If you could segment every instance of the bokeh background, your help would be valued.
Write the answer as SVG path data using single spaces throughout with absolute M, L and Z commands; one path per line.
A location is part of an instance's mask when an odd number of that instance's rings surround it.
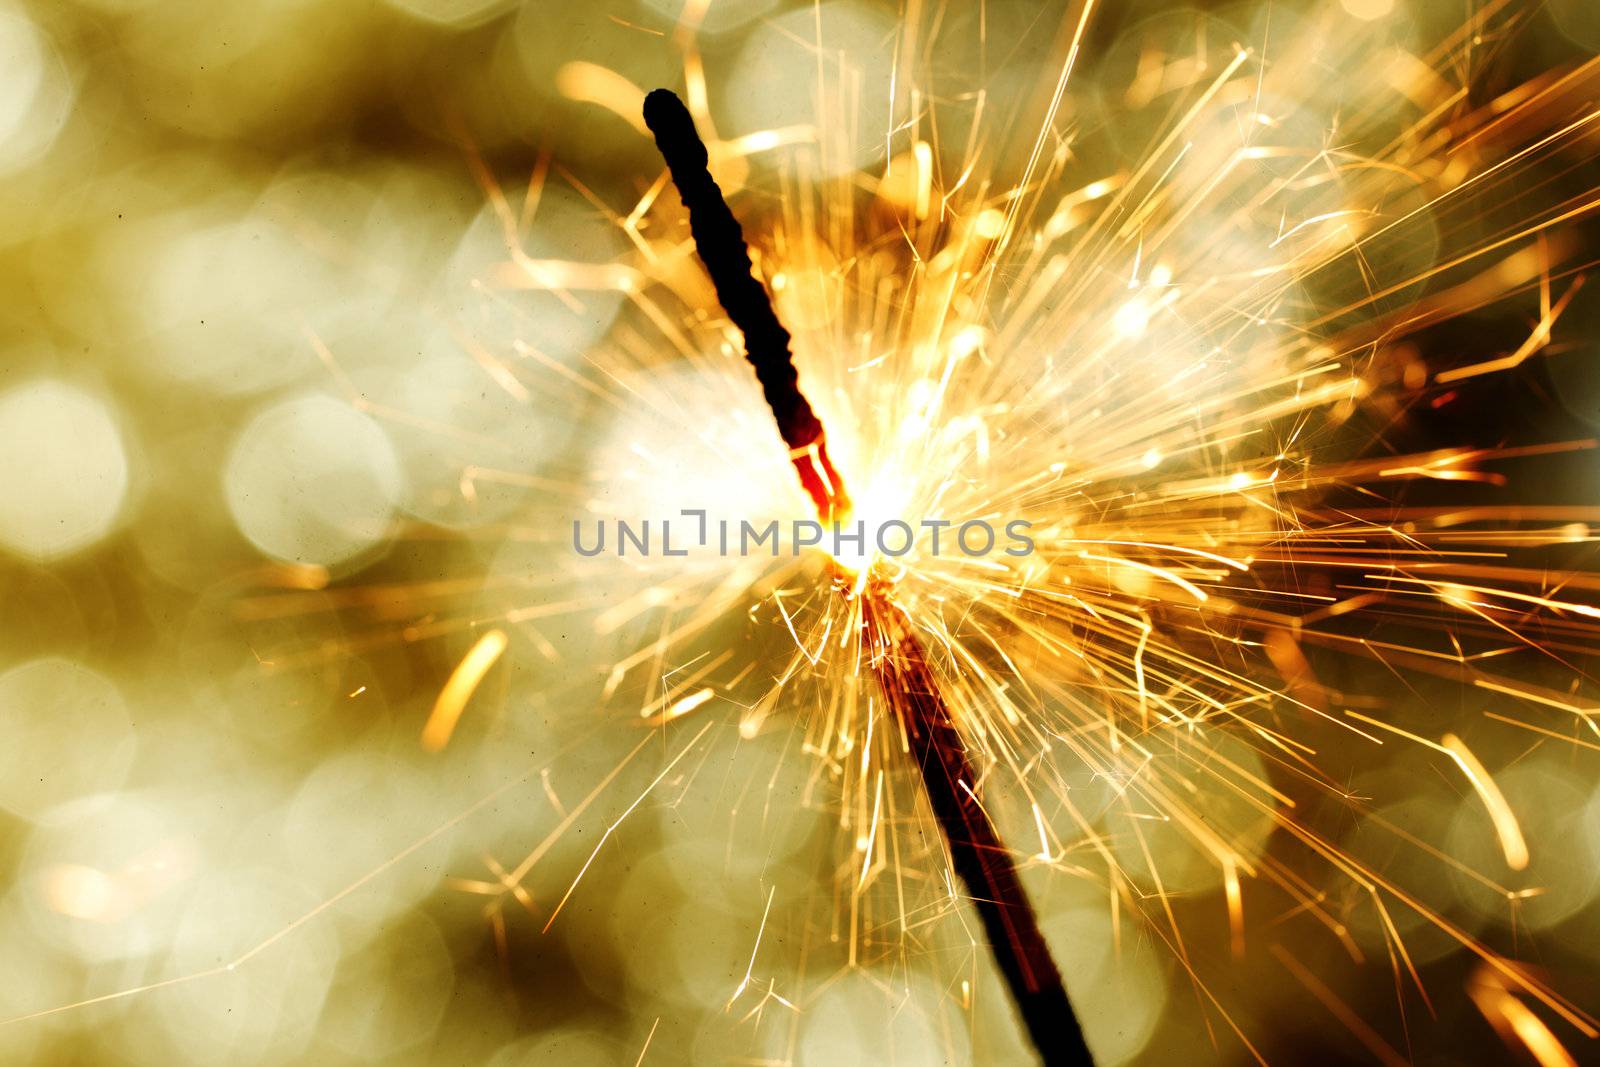
M 486 295 L 482 276 L 502 254 L 482 175 L 493 174 L 517 203 L 532 173 L 555 174 L 527 237 L 530 255 L 605 262 L 624 250 L 605 209 L 626 210 L 661 170 L 650 143 L 628 122 L 580 97 L 605 88 L 586 63 L 646 86 L 684 83 L 673 35 L 681 0 L 250 0 L 0 0 L 0 884 L 0 1019 L 0 1058 L 12 1063 L 607 1064 L 657 1063 L 1016 1062 L 1024 1056 L 981 952 L 937 950 L 880 973 L 806 964 L 799 942 L 774 938 L 756 975 L 807 975 L 725 1007 L 746 975 L 777 871 L 801 911 L 834 893 L 833 837 L 807 803 L 811 769 L 784 754 L 788 735 L 710 746 L 624 821 L 556 926 L 542 925 L 602 833 L 669 762 L 596 718 L 598 639 L 533 626 L 515 633 L 446 753 L 425 752 L 417 733 L 484 615 L 504 612 L 507 577 L 547 565 L 546 489 L 582 473 L 608 416 L 582 396 L 494 378 L 519 341 L 559 364 L 629 324 L 622 299 L 593 301 L 577 320 L 550 313 L 548 294 Z M 1600 794 L 1585 752 L 1563 748 L 1523 764 L 1504 781 L 1548 867 L 1522 926 L 1469 886 L 1440 890 L 1464 924 L 1522 939 L 1580 1003 L 1598 997 Z M 1248 1062 L 1236 1041 L 1211 1042 L 1193 989 L 1164 948 L 1130 932 L 1116 947 L 1106 917 L 1077 897 L 1039 887 L 1047 927 L 1072 949 L 1071 984 L 1107 1063 Z M 713 0 L 700 33 L 714 113 L 725 136 L 785 125 L 797 106 L 782 87 L 806 76 L 814 5 L 783 0 Z M 1256 34 L 1268 7 L 1286 22 L 1314 7 L 1414 45 L 1469 15 L 1467 0 L 1347 0 L 1187 6 L 1153 2 L 1109 4 L 1092 31 L 1076 119 L 1103 122 L 1119 39 L 1156 17 L 1180 34 Z M 1413 427 L 1420 439 L 1582 438 L 1600 415 L 1588 296 L 1573 308 L 1559 367 L 1531 366 L 1496 394 Z M 1279 1062 L 1365 1062 L 1371 1054 L 1263 948 L 1235 966 L 1244 1028 Z M 990 0 L 979 62 L 972 1 L 946 5 L 947 68 L 999 93 L 1036 91 L 1064 4 Z M 1509 1058 L 1463 995 L 1472 960 L 1419 929 L 1418 966 L 1449 995 L 1407 1016 L 1417 1063 Z M 1501 85 L 1600 49 L 1600 10 L 1585 0 L 1551 0 L 1506 53 Z M 826 32 L 880 78 L 900 6 L 876 0 L 828 0 Z M 1488 850 L 1457 818 L 1474 800 L 1442 780 L 1385 812 L 1427 840 Z M 1593 500 L 1593 453 L 1525 466 L 1528 499 Z M 1341 1001 L 1393 1034 L 1396 980 L 1383 962 L 1332 982 Z M 1436 343 L 1517 335 L 1526 316 L 1489 310 Z M 523 901 L 499 878 L 549 838 Z M 473 482 L 475 468 L 525 471 L 527 481 Z M 1381 931 L 1354 931 L 1369 952 L 1382 953 Z M 613 770 L 612 787 L 564 823 Z

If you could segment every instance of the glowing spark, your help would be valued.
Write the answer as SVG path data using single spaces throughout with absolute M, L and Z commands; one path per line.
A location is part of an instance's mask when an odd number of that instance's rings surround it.
M 1515 368 L 1547 345 L 1556 321 L 1565 311 L 1583 283 L 1583 276 L 1578 276 L 1557 303 L 1546 311 L 1530 335 L 1518 349 L 1506 357 L 1441 372 L 1434 377 L 1437 383 L 1444 384 Z
M 1244 952 L 1244 935 L 1242 897 L 1236 862 L 1230 858 L 1223 862 L 1224 885 L 1229 921 L 1231 950 L 1236 959 L 1242 957 Z
M 1483 1014 L 1508 1042 L 1513 1037 L 1528 1050 L 1542 1067 L 1577 1067 L 1577 1062 L 1540 1018 L 1508 989 L 1501 975 L 1486 969 L 1481 969 L 1468 986 L 1468 992 Z
M 1168 569 L 1137 561 L 1085 552 L 1079 552 L 1079 558 L 1129 568 L 1158 577 L 1179 587 L 1199 601 L 1204 602 L 1209 599 L 1208 594 L 1197 586 Z
M 1476 791 L 1487 809 L 1499 840 L 1508 866 L 1513 870 L 1525 870 L 1529 862 L 1529 852 L 1518 821 L 1502 793 L 1491 776 L 1465 744 L 1453 734 L 1446 734 L 1442 739 L 1442 746 L 1454 759 Z
M 1438 743 L 1409 731 L 1347 709 L 1346 715 L 1448 755 L 1458 767 L 1484 804 L 1501 845 L 1508 866 L 1514 870 L 1524 870 L 1529 862 L 1528 850 L 1517 819 L 1492 777 L 1462 741 L 1453 734 L 1447 734 Z
M 446 747 L 467 704 L 484 677 L 507 647 L 508 641 L 505 631 L 494 629 L 485 633 L 461 660 L 440 692 L 421 734 L 421 746 L 429 752 L 440 752 Z
M 1047 833 L 1039 806 L 1036 801 L 1030 805 L 1041 847 L 1039 851 L 1035 857 L 1045 863 L 1053 862 Z
M 754 965 L 759 952 L 762 939 L 767 921 L 775 894 L 776 886 L 772 886 L 769 891 L 746 972 L 743 978 L 725 1006 L 725 1010 L 730 1009 L 749 985 L 752 979 Z
M 857 882 L 857 891 L 865 885 L 872 865 L 875 844 L 881 817 L 884 784 L 883 771 L 879 770 L 874 795 L 873 808 L 869 824 L 869 833 L 861 844 L 863 858 L 862 867 Z
M 658 1015 L 652 1025 L 635 1063 L 635 1067 L 641 1067 L 651 1044 L 660 1022 L 660 1018 Z
M 703 705 L 714 697 L 716 691 L 708 686 L 678 700 L 669 706 L 666 712 L 653 720 L 656 724 L 667 722 L 687 714 Z M 641 717 L 650 718 L 650 709 L 647 707 L 641 711 Z
M 928 217 L 931 206 L 933 179 L 933 157 L 932 148 L 926 141 L 917 141 L 913 148 L 916 167 L 915 178 L 915 195 L 913 208 L 916 219 L 924 219 Z
M 561 94 L 576 101 L 591 103 L 604 108 L 630 124 L 641 134 L 647 133 L 641 114 L 644 91 L 615 71 L 588 62 L 574 61 L 564 64 L 555 74 L 555 86 Z

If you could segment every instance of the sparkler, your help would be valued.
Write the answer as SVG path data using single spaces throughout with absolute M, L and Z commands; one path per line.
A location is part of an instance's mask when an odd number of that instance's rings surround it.
M 948 844 L 953 866 L 981 917 L 994 955 L 1036 1048 L 1048 1065 L 1093 1064 L 1057 969 L 1009 855 L 973 789 L 978 781 L 914 630 L 902 625 L 887 584 L 869 580 L 860 606 L 867 648 L 885 699 L 910 738 L 928 800 Z M 709 173 L 707 152 L 681 99 L 660 88 L 646 97 L 645 116 L 688 210 L 697 249 L 712 278 L 722 305 L 746 338 L 747 352 L 802 480 L 822 520 L 837 522 L 849 516 L 850 502 L 842 482 L 827 456 L 825 437 L 799 387 L 785 332 L 750 264 L 741 230 Z
M 712 145 L 712 160 L 736 163 L 794 140 L 815 140 L 823 162 L 782 171 L 782 212 L 761 254 L 858 514 L 1029 517 L 1041 550 L 1026 560 L 840 558 L 848 596 L 811 597 L 782 569 L 762 594 L 795 639 L 772 690 L 736 699 L 748 672 L 736 656 L 724 687 L 753 737 L 781 699 L 816 713 L 800 718 L 805 750 L 839 772 L 841 823 L 854 831 L 849 924 L 854 963 L 859 900 L 876 870 L 892 868 L 907 912 L 895 821 L 879 818 L 882 768 L 896 757 L 853 665 L 864 662 L 939 808 L 936 766 L 988 784 L 980 814 L 1038 833 L 1034 864 L 1086 877 L 1170 948 L 1198 995 L 1254 1053 L 1192 952 L 1188 901 L 1213 871 L 1221 889 L 1229 949 L 1250 954 L 1246 910 L 1305 916 L 1354 958 L 1353 923 L 1377 929 L 1398 980 L 1424 987 L 1406 932 L 1414 922 L 1479 955 L 1520 1005 L 1525 997 L 1581 1035 L 1597 1032 L 1591 1016 L 1448 914 L 1439 877 L 1467 879 L 1516 908 L 1539 845 L 1524 833 L 1515 804 L 1458 725 L 1442 728 L 1408 707 L 1409 695 L 1439 682 L 1593 727 L 1587 674 L 1558 674 L 1594 650 L 1581 576 L 1528 562 L 1591 539 L 1589 508 L 1536 510 L 1481 501 L 1406 503 L 1434 485 L 1496 485 L 1497 465 L 1590 446 L 1586 441 L 1405 448 L 1406 420 L 1457 403 L 1468 382 L 1511 371 L 1546 349 L 1585 269 L 1568 231 L 1600 206 L 1585 185 L 1533 213 L 1499 214 L 1486 230 L 1487 198 L 1536 166 L 1556 166 L 1589 137 L 1597 113 L 1581 101 L 1600 73 L 1594 61 L 1503 91 L 1491 104 L 1474 104 L 1472 82 L 1524 22 L 1526 10 L 1491 4 L 1422 56 L 1315 55 L 1344 33 L 1332 11 L 1274 40 L 1272 60 L 1241 46 L 1146 42 L 1114 108 L 1162 111 L 1149 144 L 1125 165 L 1092 166 L 1094 139 L 1062 130 L 1061 113 L 1094 4 L 1075 5 L 1043 106 L 1003 176 L 983 93 L 970 98 L 966 141 L 944 140 L 916 85 L 917 25 L 907 26 L 895 55 L 912 104 L 882 138 L 890 158 L 881 173 L 837 172 L 854 150 L 838 119 L 857 88 L 818 74 L 816 127 L 765 131 Z M 1385 764 L 1436 756 L 1504 854 L 1499 872 L 1464 863 L 1381 812 L 1349 783 L 1381 758 Z M 1439 362 L 1419 355 L 1419 337 L 1497 301 L 1538 300 L 1535 326 L 1509 350 Z M 694 308 L 657 186 L 617 218 L 642 249 L 645 269 Z M 725 573 L 684 625 L 625 661 L 728 662 L 728 649 L 695 647 L 704 619 L 743 604 L 748 583 Z M 1417 846 L 1441 865 L 1431 888 L 1394 874 L 1328 830 L 1343 817 Z M 1341 84 L 1387 86 L 1413 116 L 1398 127 L 1370 95 L 1354 94 L 1334 123 L 1296 88 L 1294 72 L 1319 61 L 1341 72 Z M 716 388 L 727 374 L 721 325 L 691 318 L 687 340 L 665 333 L 702 382 Z M 651 722 L 702 713 L 708 670 L 662 694 Z M 1272 945 L 1286 971 L 1341 1020 L 1352 1011 L 1294 954 Z M 629 116 L 640 99 L 572 71 L 572 93 Z M 691 104 L 706 113 L 692 28 L 681 34 Z M 690 419 L 680 424 L 714 470 L 728 449 Z M 960 743 L 915 736 L 918 722 L 950 723 Z M 1487 712 L 1486 720 L 1573 739 L 1518 716 Z M 651 323 L 671 319 L 651 297 L 638 300 Z M 1364 1023 L 1349 1029 L 1363 1043 L 1388 1048 Z
M 1314 4 L 1301 26 L 1240 35 L 1129 28 L 1090 93 L 1076 89 L 1097 6 L 1074 2 L 1038 84 L 942 91 L 926 61 L 936 37 L 974 5 L 909 3 L 881 87 L 848 75 L 816 30 L 812 119 L 715 138 L 691 2 L 677 33 L 692 120 L 655 96 L 651 118 L 706 132 L 708 151 L 667 157 L 728 323 L 714 316 L 664 176 L 624 202 L 541 160 L 519 206 L 485 176 L 506 254 L 476 281 L 485 302 L 529 335 L 464 336 L 473 359 L 509 397 L 554 406 L 586 400 L 623 414 L 615 441 L 584 444 L 584 475 L 462 462 L 460 498 L 494 485 L 548 492 L 561 504 L 482 531 L 535 543 L 572 516 L 653 515 L 723 485 L 741 512 L 790 516 L 795 507 L 772 471 L 789 453 L 817 515 L 869 517 L 1030 518 L 1039 550 L 1027 558 L 876 554 L 815 559 L 582 561 L 553 589 L 516 568 L 374 588 L 322 588 L 326 575 L 246 600 L 240 615 L 270 621 L 333 608 L 370 614 L 374 628 L 267 653 L 275 670 L 475 630 L 420 734 L 428 750 L 471 743 L 474 688 L 498 662 L 523 653 L 599 669 L 604 698 L 664 735 L 698 718 L 649 789 L 690 788 L 717 714 L 733 715 L 741 742 L 791 727 L 782 770 L 805 777 L 805 801 L 835 816 L 844 847 L 827 922 L 802 926 L 804 967 L 838 949 L 840 970 L 928 960 L 963 879 L 1035 1039 L 1047 1057 L 1083 1058 L 1078 1036 L 1038 1005 L 1065 1003 L 1017 882 L 1032 876 L 1163 948 L 1215 1038 L 1265 1059 L 1237 1010 L 1242 987 L 1272 1004 L 1283 987 L 1386 1063 L 1400 1062 L 1412 1003 L 1444 1004 L 1423 952 L 1478 957 L 1481 969 L 1454 998 L 1548 1065 L 1600 1033 L 1593 1015 L 1561 993 L 1559 974 L 1524 965 L 1525 940 L 1592 905 L 1558 823 L 1529 790 L 1600 747 L 1593 489 L 1575 501 L 1510 474 L 1594 449 L 1585 431 L 1483 438 L 1469 409 L 1560 360 L 1592 263 L 1584 248 L 1600 204 L 1592 163 L 1600 61 L 1590 57 L 1513 82 L 1498 74 L 1538 5 L 1492 0 L 1425 48 L 1353 26 L 1338 3 Z M 625 757 L 573 806 L 544 781 L 559 823 L 527 856 L 456 884 L 497 908 L 571 901 L 619 822 L 552 896 L 524 885 L 551 868 L 554 845 L 654 749 L 631 738 Z M 522 247 L 560 180 L 569 198 L 608 218 L 630 250 L 600 263 Z M 761 171 L 783 191 L 752 244 L 773 308 L 705 164 L 749 179 L 756 157 L 800 145 L 816 152 Z M 607 300 L 630 307 L 605 338 L 569 360 L 542 348 L 519 289 L 579 313 Z M 576 62 L 560 71 L 561 91 L 638 123 L 645 97 L 619 74 Z M 1322 963 L 1380 961 L 1394 1013 L 1376 1019 Z M 895 800 L 894 778 L 911 757 L 948 844 Z M 439 421 L 373 403 L 318 341 L 317 350 L 363 412 L 411 426 Z M 1407 821 L 1410 801 L 1448 806 L 1451 834 Z M 883 125 L 852 129 L 860 99 L 887 97 Z M 547 629 L 623 646 L 568 654 Z M 763 1008 L 812 1004 L 769 978 Z M 780 925 L 784 884 L 767 887 L 763 932 Z M 731 628 L 748 620 L 768 642 L 757 657 Z M 733 332 L 741 332 L 765 396 L 750 388 Z M 1034 893 L 1047 932 L 1062 899 Z M 755 988 L 760 938 L 734 1000 Z M 763 451 L 774 417 L 786 449 Z M 1099 1011 L 1075 993 L 1092 1034 Z

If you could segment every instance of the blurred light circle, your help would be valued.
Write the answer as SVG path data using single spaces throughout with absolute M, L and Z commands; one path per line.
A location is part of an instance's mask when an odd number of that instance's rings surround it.
M 204 975 L 172 986 L 153 1006 L 166 1024 L 166 1035 L 187 1060 L 202 1063 L 281 1063 L 294 1061 L 306 1051 L 317 1025 L 339 958 L 338 938 L 326 924 L 291 925 L 318 905 L 319 899 L 281 873 L 262 867 L 217 872 L 197 887 L 170 944 L 175 973 Z M 271 951 L 254 952 L 271 940 Z
M 456 28 L 467 28 L 481 24 L 501 15 L 517 6 L 517 0 L 386 0 L 391 7 L 423 21 Z
M 769 882 L 796 861 L 809 859 L 826 842 L 819 830 L 830 821 L 804 802 L 814 769 L 806 761 L 794 759 L 793 740 L 785 727 L 746 738 L 736 731 L 724 731 L 707 740 L 706 766 L 719 769 L 716 785 L 686 791 L 663 817 L 665 827 L 677 842 L 662 853 L 679 884 L 690 890 L 711 871 L 739 889 Z
M 355 376 L 363 396 L 399 416 L 386 430 L 403 462 L 409 488 L 405 509 L 419 518 L 447 527 L 470 528 L 505 519 L 527 505 L 530 481 L 548 460 L 552 441 L 565 422 L 527 394 L 515 394 L 442 327 L 419 317 L 390 315 L 408 330 L 414 359 L 401 366 L 371 368 Z
M 343 756 L 327 760 L 310 772 L 291 802 L 283 810 L 279 838 L 285 859 L 293 862 L 305 883 L 329 897 L 414 845 L 421 836 L 438 827 L 449 813 L 482 796 L 474 787 L 452 794 L 450 779 L 421 773 L 398 753 L 393 752 Z M 411 862 L 396 865 L 364 889 L 359 900 L 342 901 L 333 911 L 346 930 L 366 937 L 397 916 L 409 912 L 437 888 L 450 842 L 436 838 L 411 854 Z M 414 751 L 414 741 L 406 737 L 407 749 Z
M 1258 785 L 1271 777 L 1257 751 L 1235 735 L 1211 733 L 1209 746 L 1158 754 L 1149 766 L 1177 782 L 1190 782 L 1196 790 L 1192 801 L 1182 784 L 1170 791 L 1185 798 L 1188 818 L 1203 822 L 1242 863 L 1252 863 L 1261 857 L 1273 830 L 1276 801 Z M 1108 811 L 1103 821 L 1112 837 L 1112 849 L 1126 874 L 1142 886 L 1154 887 L 1158 880 L 1163 892 L 1219 891 L 1224 883 L 1220 860 L 1177 820 L 1140 799 L 1130 790 L 1126 798 Z
M 535 113 L 549 117 L 549 105 L 570 103 L 558 98 L 558 72 L 569 63 L 582 62 L 602 67 L 635 86 L 648 88 L 671 84 L 681 77 L 683 58 L 669 37 L 645 29 L 634 21 L 638 11 L 631 2 L 620 13 L 614 3 L 524 3 L 519 10 L 512 37 L 516 85 L 506 84 L 503 91 L 515 91 Z M 570 121 L 555 124 L 556 128 L 539 131 L 541 143 L 554 136 L 560 154 L 571 158 L 573 148 L 606 152 L 649 144 L 619 118 L 609 118 L 586 103 L 582 112 L 561 110 Z
M 509 234 L 493 206 L 485 207 L 464 234 L 443 279 L 442 300 L 459 325 L 497 360 L 520 361 L 517 344 L 529 346 L 541 357 L 567 363 L 574 361 L 605 335 L 616 318 L 625 298 L 617 271 L 594 269 L 611 266 L 626 251 L 623 233 L 592 204 L 564 188 L 548 185 L 539 196 L 537 212 L 524 231 Z
M 704 870 L 691 886 L 682 886 L 675 877 L 672 850 L 664 849 L 632 862 L 630 871 L 611 897 L 611 937 L 634 988 L 682 1006 L 721 1007 L 736 989 L 747 966 L 762 915 L 755 891 L 760 883 L 750 882 L 750 907 L 734 906 L 729 892 L 741 888 Z
M 1394 8 L 1394 0 L 1340 0 L 1344 10 L 1352 16 L 1364 20 L 1375 20 L 1391 14 Z
M 885 158 L 892 127 L 891 95 L 898 29 L 890 15 L 882 9 L 844 0 L 832 1 L 787 12 L 763 22 L 752 31 L 721 84 L 719 116 L 727 115 L 723 136 L 738 136 L 793 127 L 813 127 L 821 144 L 810 147 L 823 174 L 845 174 Z
M 1069 994 L 1097 1063 L 1110 1067 L 1136 1058 L 1154 1033 L 1167 998 L 1167 987 L 1149 940 L 1125 935 L 1119 941 L 1113 937 L 1111 916 L 1103 909 L 1077 907 L 1045 918 L 1040 926 L 1060 959 L 1072 961 L 1063 971 Z
M 18 8 L 6 3 L 0 6 L 0 174 L 29 164 L 45 152 L 55 140 L 71 111 L 74 93 L 72 83 L 58 55 L 34 23 Z
M 1558 28 L 1575 43 L 1590 50 L 1600 50 L 1600 6 L 1592 0 L 1548 0 L 1549 9 Z
M 1491 775 L 1518 822 L 1528 849 L 1529 862 L 1523 871 L 1510 871 L 1489 814 L 1476 794 L 1468 791 L 1457 808 L 1444 848 L 1461 866 L 1452 868 L 1452 883 L 1461 901 L 1483 918 L 1518 929 L 1545 930 L 1558 925 L 1592 903 L 1600 891 L 1600 839 L 1587 832 L 1592 827 L 1586 820 L 1590 784 L 1553 758 L 1523 760 Z
M 799 1067 L 828 1067 L 844 1063 L 963 1064 L 971 1062 L 966 1022 L 960 1018 L 950 994 L 919 975 L 870 976 L 854 971 L 825 990 L 801 1017 L 796 1062 Z
M 200 848 L 176 805 L 191 798 L 183 796 L 163 803 L 141 792 L 108 792 L 86 796 L 51 809 L 39 819 L 24 856 L 19 883 L 27 888 L 27 900 L 38 932 L 75 957 L 92 963 L 150 958 L 167 952 L 186 903 L 185 891 L 200 862 Z M 116 983 L 115 969 L 106 970 L 105 981 Z
M 1126 161 L 1141 158 L 1154 147 L 1173 118 L 1165 112 L 1186 90 L 1212 80 L 1233 58 L 1234 43 L 1250 40 L 1229 18 L 1249 13 L 1233 6 L 1223 9 L 1227 18 L 1183 4 L 1158 4 L 1142 19 L 1135 10 L 1121 27 L 1099 63 L 1096 78 L 1106 118 L 1111 119 L 1104 130 Z M 1197 117 L 1210 118 L 1219 110 L 1214 107 Z M 1146 57 L 1162 56 L 1165 62 L 1151 64 Z M 1209 150 L 1209 145 L 1196 144 L 1196 151 Z
M 304 329 L 347 301 L 350 283 L 287 228 L 262 212 L 235 213 L 221 207 L 219 217 L 170 216 L 138 229 L 119 250 L 122 269 L 142 272 L 130 288 L 137 294 L 134 312 L 149 333 L 146 342 L 157 367 L 168 376 L 218 394 L 250 393 L 285 384 L 315 366 L 316 354 Z
M 454 967 L 442 935 L 431 921 L 413 912 L 389 928 L 359 952 L 344 959 L 318 1026 L 318 1035 L 336 1047 L 362 1060 L 388 1062 L 434 1037 L 455 985 Z
M 640 0 L 647 9 L 659 16 L 663 24 L 675 26 L 692 7 L 700 10 L 697 28 L 701 33 L 715 35 L 738 29 L 765 15 L 778 6 L 780 0 Z
M 240 531 L 263 552 L 281 560 L 329 565 L 343 562 L 384 540 L 403 490 L 402 472 L 394 449 L 382 428 L 367 416 L 328 396 L 308 395 L 281 402 L 256 417 L 235 442 L 225 470 L 225 490 L 229 508 Z
M 112 527 L 122 507 L 128 486 L 128 465 L 123 442 L 112 414 L 101 401 L 73 386 L 58 381 L 42 380 L 12 388 L 0 397 L 0 468 L 6 472 L 6 491 L 0 495 L 0 544 L 22 555 L 44 560 L 76 551 L 102 538 Z
M 1355 822 L 1341 846 L 1356 860 L 1412 893 L 1414 899 L 1425 900 L 1432 909 L 1446 911 L 1451 924 L 1475 933 L 1483 924 L 1482 917 L 1460 906 L 1446 907 L 1454 901 L 1437 899 L 1445 895 L 1426 889 L 1439 878 L 1442 869 L 1438 859 L 1416 846 L 1415 841 L 1446 841 L 1455 812 L 1455 804 L 1434 796 L 1418 795 L 1396 801 Z M 1424 912 L 1387 893 L 1351 890 L 1352 905 L 1341 915 L 1355 940 L 1376 952 L 1385 951 L 1396 934 L 1404 938 L 1408 955 L 1418 963 L 1432 962 L 1460 950 L 1460 942 Z M 1351 785 L 1352 794 L 1377 796 L 1393 784 L 1376 775 Z
M 16 894 L 0 899 L 0 958 L 28 962 L 26 979 L 0 983 L 0 1018 L 10 1019 L 70 1003 L 79 998 L 78 964 L 68 956 L 50 951 L 48 943 L 39 937 L 21 901 Z M 0 1027 L 0 1062 L 19 1064 L 47 1062 L 40 1054 L 42 1045 L 52 1036 L 52 1030 L 71 1026 L 66 1018 L 46 1017 L 43 1025 L 16 1025 Z
M 101 675 L 64 658 L 51 658 L 29 661 L 0 675 L 0 806 L 21 817 L 31 819 L 63 801 L 122 786 L 136 751 L 136 736 L 118 688 Z
M 557 1063 L 563 1067 L 614 1067 L 631 1062 L 614 1039 L 591 1031 L 562 1028 L 556 1028 L 541 1034 L 524 1038 L 502 1047 L 488 1062 L 487 1067 L 544 1067 Z
M 453 253 L 462 233 L 482 206 L 478 194 L 465 195 L 459 175 L 450 166 L 412 167 L 390 156 L 353 170 L 347 165 L 331 170 L 316 170 L 277 181 L 263 196 L 263 203 L 285 220 L 313 217 L 321 230 L 348 244 L 348 257 L 356 263 L 366 289 L 398 300 L 398 309 L 413 317 L 423 312 L 414 295 L 434 278 Z

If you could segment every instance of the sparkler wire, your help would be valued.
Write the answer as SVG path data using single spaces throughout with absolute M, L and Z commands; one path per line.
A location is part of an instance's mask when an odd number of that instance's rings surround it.
M 764 286 L 756 277 L 742 231 L 709 171 L 709 154 L 683 101 L 668 90 L 656 89 L 645 98 L 644 116 L 690 216 L 691 230 L 700 257 L 709 274 L 724 310 L 744 336 L 747 360 L 751 363 L 806 491 L 823 519 L 842 518 L 849 509 L 849 501 L 827 452 L 824 430 L 800 389 L 790 346 L 791 336 L 779 321 Z
M 1075 1067 L 1094 1063 L 1057 968 L 1010 854 L 974 792 L 977 776 L 922 647 L 887 594 L 869 584 L 861 596 L 862 621 L 873 668 L 888 705 L 904 724 L 931 808 L 948 844 L 952 869 L 960 877 L 982 921 L 991 950 L 1033 1044 L 1047 1067 Z M 680 98 L 659 88 L 647 95 L 643 114 L 689 213 L 694 242 L 725 311 L 744 335 L 748 354 L 802 481 L 823 520 L 847 514 L 850 505 L 841 480 L 826 456 L 824 430 L 800 390 L 787 332 L 778 320 L 766 289 L 755 276 L 742 230 L 709 172 L 709 154 Z
M 888 704 L 904 724 L 929 802 L 949 844 L 952 867 L 962 880 L 984 926 L 992 952 L 1033 1043 L 1047 1067 L 1092 1064 L 1093 1060 L 1010 853 L 973 791 L 977 778 L 921 645 L 886 596 L 869 593 L 863 597 L 863 616 L 878 678 Z

